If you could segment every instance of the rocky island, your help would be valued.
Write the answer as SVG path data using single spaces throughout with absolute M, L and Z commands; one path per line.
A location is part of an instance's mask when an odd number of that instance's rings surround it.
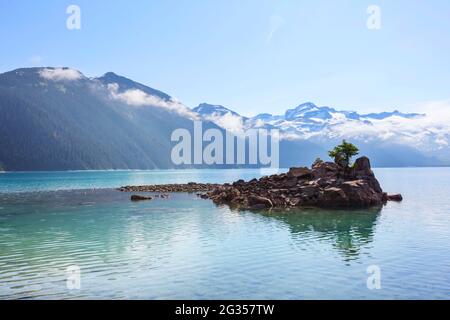
M 376 206 L 382 205 L 388 201 L 402 201 L 402 195 L 389 195 L 383 191 L 371 168 L 370 161 L 367 157 L 359 157 L 352 167 L 343 167 L 333 162 L 325 162 L 317 159 L 310 168 L 304 167 L 292 168 L 286 173 L 268 176 L 246 182 L 239 180 L 231 184 L 204 184 L 196 183 L 161 185 L 135 186 L 122 187 L 117 190 L 124 192 L 195 192 L 204 199 L 210 199 L 217 204 L 224 204 L 244 209 L 254 209 L 300 207 L 302 206 L 328 208 L 356 208 Z M 134 195 L 132 199 L 137 199 Z
M 357 159 L 352 168 L 342 167 L 335 163 L 318 160 L 309 168 L 304 167 L 292 168 L 286 173 L 264 177 L 246 182 L 242 180 L 237 181 L 232 184 L 224 184 L 201 196 L 212 200 L 217 204 L 227 204 L 231 206 L 248 209 L 280 208 L 305 206 L 310 207 L 333 208 L 355 208 L 379 206 L 390 200 L 402 201 L 401 195 L 389 195 L 383 191 L 371 168 L 369 159 L 365 156 Z
M 335 162 L 326 162 L 318 159 L 312 164 L 311 168 L 303 167 L 290 168 L 288 172 L 264 177 L 249 181 L 239 180 L 231 184 L 201 184 L 197 183 L 162 185 L 140 186 L 135 187 L 131 186 L 119 188 L 121 192 L 203 192 L 197 194 L 202 198 L 211 200 L 218 205 L 228 205 L 232 207 L 244 209 L 260 209 L 302 207 L 337 208 L 363 208 L 383 205 L 388 201 L 402 201 L 401 194 L 389 195 L 383 191 L 371 168 L 370 160 L 366 157 L 361 157 L 356 160 L 353 165 L 349 166 L 351 156 L 356 155 L 358 151 L 357 147 L 345 141 L 328 153 L 335 158 Z M 139 200 L 135 194 L 131 199 Z

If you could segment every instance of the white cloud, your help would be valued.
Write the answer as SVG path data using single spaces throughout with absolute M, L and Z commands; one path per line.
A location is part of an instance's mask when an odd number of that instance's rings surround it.
M 39 74 L 42 78 L 53 81 L 73 81 L 81 79 L 84 76 L 78 71 L 73 69 L 67 68 L 46 68 L 39 71 Z
M 432 101 L 424 103 L 418 105 L 419 110 L 424 113 L 428 116 L 430 120 L 437 122 L 448 122 L 449 119 L 450 121 L 450 100 L 442 100 L 440 101 Z
M 450 101 L 436 101 L 422 104 L 418 109 L 422 111 L 426 115 L 409 119 L 397 116 L 389 117 L 385 119 L 379 120 L 370 119 L 370 123 L 365 123 L 361 121 L 344 121 L 328 127 L 324 130 L 316 134 L 338 137 L 361 139 L 365 141 L 370 141 L 377 140 L 394 142 L 408 145 L 423 150 L 427 150 L 440 149 L 448 147 L 450 138 Z
M 263 123 L 272 125 L 282 130 L 282 139 L 301 139 L 306 140 L 312 138 L 324 139 L 335 138 L 344 138 L 358 140 L 368 142 L 383 142 L 396 143 L 406 145 L 425 151 L 441 150 L 450 153 L 450 100 L 433 101 L 414 106 L 415 111 L 424 115 L 411 118 L 407 118 L 395 115 L 381 120 L 367 118 L 358 120 L 348 119 L 342 114 L 333 113 L 331 119 L 327 119 L 324 123 L 320 123 L 318 128 L 311 128 L 311 122 L 278 120 L 260 121 L 253 123 L 254 126 L 261 126 Z
M 191 119 L 197 119 L 198 116 L 187 107 L 179 102 L 175 99 L 168 100 L 164 100 L 156 96 L 150 95 L 141 90 L 137 89 L 129 89 L 119 93 L 119 86 L 116 82 L 111 84 L 108 84 L 107 88 L 111 98 L 117 100 L 124 102 L 128 105 L 137 107 L 144 106 L 150 106 L 164 108 L 177 113 L 183 116 L 187 117 Z
M 233 133 L 242 133 L 244 130 L 244 125 L 243 120 L 241 116 L 235 115 L 230 112 L 228 112 L 222 115 L 218 113 L 214 113 L 210 115 L 204 117 L 205 119 L 213 122 L 219 126 Z

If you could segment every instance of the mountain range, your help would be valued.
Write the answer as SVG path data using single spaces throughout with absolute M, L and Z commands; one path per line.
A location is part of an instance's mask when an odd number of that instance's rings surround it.
M 166 169 L 175 167 L 170 157 L 174 143 L 170 140 L 171 134 L 175 129 L 184 128 L 192 133 L 194 120 L 202 120 L 204 129 L 215 128 L 221 130 L 229 130 L 238 135 L 246 130 L 256 128 L 279 129 L 281 134 L 280 151 L 280 167 L 308 165 L 317 157 L 327 158 L 327 150 L 344 138 L 356 143 L 363 154 L 371 157 L 374 166 L 437 166 L 450 164 L 449 131 L 438 122 L 431 122 L 427 114 L 405 113 L 398 111 L 363 114 L 353 111 L 345 111 L 326 106 L 318 106 L 311 102 L 303 103 L 279 115 L 263 113 L 249 118 L 226 107 L 204 103 L 192 109 L 165 93 L 111 72 L 97 78 L 89 78 L 73 68 L 23 68 L 0 74 L 0 170 L 72 170 L 95 169 Z

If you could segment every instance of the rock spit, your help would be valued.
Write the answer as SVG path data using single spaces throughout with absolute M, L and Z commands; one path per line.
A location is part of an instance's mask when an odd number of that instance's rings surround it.
M 190 182 L 186 184 L 174 184 L 154 185 L 132 186 L 127 186 L 118 188 L 119 191 L 126 192 L 156 192 L 161 193 L 182 192 L 186 192 L 190 193 L 210 191 L 220 186 L 219 184 L 199 183 Z

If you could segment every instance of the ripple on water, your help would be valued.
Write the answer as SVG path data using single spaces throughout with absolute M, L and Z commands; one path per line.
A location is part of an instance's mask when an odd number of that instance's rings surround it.
M 449 240 L 449 226 L 448 204 L 439 200 L 429 208 L 418 205 L 414 197 L 422 197 L 413 189 L 409 189 L 397 180 L 388 188 L 404 192 L 406 200 L 401 204 L 390 204 L 381 210 L 331 211 L 308 209 L 285 212 L 241 212 L 215 206 L 209 201 L 199 201 L 194 195 L 178 194 L 167 200 L 133 203 L 129 202 L 129 195 L 110 190 L 46 192 L 1 196 L 2 210 L 0 214 L 0 298 L 39 299 L 71 299 L 106 298 L 162 299 L 166 298 L 193 299 L 227 299 L 250 298 L 254 299 L 349 298 L 449 298 L 450 287 Z M 367 267 L 374 264 L 380 266 L 382 273 L 382 290 L 372 291 L 366 288 Z M 77 264 L 81 269 L 81 290 L 68 290 L 66 286 L 66 267 Z M 446 183 L 442 178 L 433 180 L 443 191 L 432 189 L 442 198 Z

